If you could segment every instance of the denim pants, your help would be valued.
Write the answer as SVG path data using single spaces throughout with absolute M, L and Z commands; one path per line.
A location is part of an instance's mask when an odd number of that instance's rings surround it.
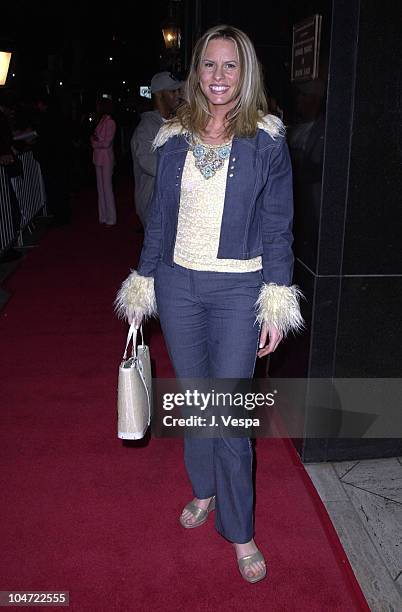
M 255 305 L 263 280 L 261 271 L 236 273 L 199 271 L 190 270 L 176 264 L 172 267 L 159 261 L 155 276 L 155 290 L 160 322 L 169 353 L 177 378 L 251 378 L 254 371 L 260 328 L 256 320 Z M 243 437 L 236 438 L 220 436 L 216 438 L 184 437 L 184 461 L 192 486 L 194 496 L 201 500 L 216 495 L 215 526 L 218 532 L 231 542 L 242 543 L 248 542 L 253 536 L 253 504 L 254 496 L 252 478 L 253 453 L 250 439 Z

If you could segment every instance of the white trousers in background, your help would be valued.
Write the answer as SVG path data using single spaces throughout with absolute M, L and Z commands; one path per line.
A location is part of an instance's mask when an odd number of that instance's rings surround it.
M 96 171 L 98 198 L 99 222 L 111 225 L 116 224 L 116 210 L 112 184 L 113 165 L 105 165 L 99 166 L 95 166 Z

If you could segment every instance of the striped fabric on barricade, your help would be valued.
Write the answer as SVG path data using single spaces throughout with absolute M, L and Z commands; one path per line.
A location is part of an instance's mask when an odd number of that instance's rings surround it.
M 0 166 L 0 252 L 8 248 L 25 228 L 45 205 L 45 192 L 39 163 L 35 159 L 31 151 L 18 154 L 18 157 L 22 161 L 23 175 L 10 179 L 17 198 L 21 214 L 21 224 L 20 228 L 13 227 L 12 216 L 12 207 L 8 179 L 5 166 Z
M 0 252 L 13 242 L 16 237 L 14 231 L 12 220 L 12 213 L 9 189 L 9 180 L 7 176 L 5 166 L 0 166 Z

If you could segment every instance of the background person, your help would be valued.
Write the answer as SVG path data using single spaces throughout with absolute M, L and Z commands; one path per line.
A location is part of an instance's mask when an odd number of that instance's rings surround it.
M 321 201 L 325 134 L 325 108 L 326 92 L 325 84 L 320 78 L 316 80 L 298 84 L 295 91 L 295 122 L 288 128 L 288 142 L 292 160 L 295 194 L 295 220 L 299 229 L 298 236 L 299 243 L 298 247 L 307 256 L 309 261 L 314 261 L 317 248 Z
M 116 124 L 112 116 L 113 104 L 110 97 L 102 97 L 97 102 L 96 108 L 97 116 L 97 121 L 95 129 L 90 139 L 93 150 L 93 161 L 96 171 L 98 199 L 99 223 L 111 226 L 116 225 L 116 210 L 112 179 L 114 167 L 114 155 L 113 144 L 116 132 Z
M 131 141 L 131 147 L 135 185 L 135 203 L 136 211 L 144 227 L 146 225 L 156 172 L 156 153 L 152 148 L 152 143 L 164 121 L 172 117 L 178 105 L 180 98 L 180 90 L 182 83 L 173 77 L 170 73 L 165 71 L 155 74 L 151 81 L 151 90 L 154 110 L 142 113 L 140 122 L 134 132 Z
M 162 125 L 155 142 L 160 151 L 154 192 L 139 265 L 124 282 L 117 297 L 117 310 L 138 325 L 144 316 L 155 314 L 156 308 L 177 378 L 252 378 L 256 359 L 274 351 L 288 331 L 299 329 L 303 324 L 299 308 L 297 287 L 291 285 L 293 268 L 292 235 L 291 231 L 293 210 L 291 164 L 281 119 L 269 114 L 260 70 L 253 43 L 241 30 L 228 26 L 215 26 L 205 33 L 195 47 L 185 93 L 185 103 L 178 108 L 177 118 Z M 223 537 L 234 545 L 241 574 L 248 582 L 256 582 L 266 575 L 265 559 L 254 543 L 252 462 L 254 453 L 248 437 L 229 438 L 222 435 L 216 438 L 184 437 L 184 460 L 195 498 L 186 505 L 180 517 L 183 528 L 194 528 L 204 523 L 210 512 L 215 509 L 215 527 Z

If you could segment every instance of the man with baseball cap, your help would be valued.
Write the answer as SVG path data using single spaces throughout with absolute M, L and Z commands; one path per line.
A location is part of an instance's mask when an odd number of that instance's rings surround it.
M 135 203 L 136 211 L 145 229 L 156 172 L 156 154 L 152 149 L 152 143 L 155 137 L 164 121 L 172 117 L 179 103 L 179 96 L 182 83 L 170 73 L 166 71 L 155 74 L 151 80 L 151 88 L 154 110 L 143 113 L 140 122 L 135 130 L 131 140 L 131 150 L 132 154 L 135 185 Z
M 155 93 L 161 91 L 177 91 L 181 88 L 182 83 L 175 78 L 170 72 L 164 71 L 165 72 L 160 72 L 154 75 L 151 80 L 151 93 Z

